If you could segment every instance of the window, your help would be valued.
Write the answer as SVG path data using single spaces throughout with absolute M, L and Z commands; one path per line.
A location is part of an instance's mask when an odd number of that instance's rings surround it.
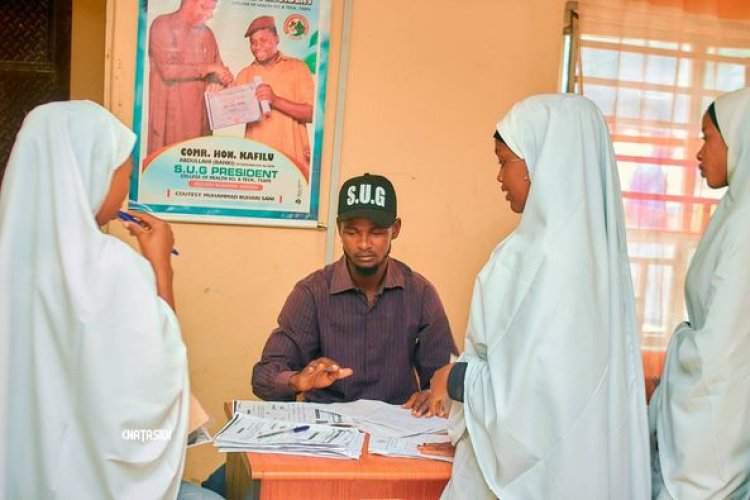
M 750 68 L 750 31 L 743 38 L 701 36 L 682 26 L 669 33 L 663 25 L 653 30 L 636 22 L 631 35 L 627 19 L 616 30 L 611 21 L 599 23 L 599 19 L 582 12 L 579 30 L 577 2 L 569 2 L 565 36 L 567 55 L 563 78 L 564 90 L 579 92 L 593 100 L 601 109 L 609 125 L 618 163 L 628 232 L 629 251 L 643 350 L 665 350 L 673 328 L 687 317 L 684 308 L 683 285 L 690 258 L 724 190 L 709 189 L 698 172 L 695 156 L 701 145 L 700 126 L 702 115 L 717 95 L 746 86 Z M 566 75 L 575 75 L 572 83 Z

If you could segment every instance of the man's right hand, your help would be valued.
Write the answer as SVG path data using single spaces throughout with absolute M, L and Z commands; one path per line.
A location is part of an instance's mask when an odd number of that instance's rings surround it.
M 349 368 L 341 368 L 338 363 L 328 358 L 322 357 L 312 361 L 302 370 L 293 375 L 289 380 L 290 388 L 296 393 L 306 392 L 312 390 L 325 388 L 331 385 L 336 381 L 352 375 L 353 370 Z
M 223 86 L 228 86 L 234 81 L 234 77 L 231 72 L 227 67 L 220 64 L 213 64 L 209 66 L 209 72 L 214 74 L 218 78 L 220 82 Z

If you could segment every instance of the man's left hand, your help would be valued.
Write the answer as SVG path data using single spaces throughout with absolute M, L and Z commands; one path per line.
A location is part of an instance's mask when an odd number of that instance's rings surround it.
M 415 392 L 402 406 L 402 408 L 411 409 L 414 416 L 419 417 L 425 416 L 427 417 L 431 417 L 432 413 L 428 411 L 428 405 L 430 398 L 430 390 L 426 390 Z
M 256 96 L 259 101 L 267 100 L 272 106 L 276 100 L 276 96 L 271 86 L 267 84 L 260 84 L 256 89 Z

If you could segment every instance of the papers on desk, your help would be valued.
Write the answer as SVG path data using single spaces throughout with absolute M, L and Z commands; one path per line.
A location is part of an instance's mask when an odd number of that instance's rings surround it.
M 233 401 L 233 413 L 240 413 L 257 417 L 287 422 L 314 424 L 331 424 L 339 426 L 353 426 L 353 421 L 349 418 L 332 410 L 329 405 L 311 403 L 293 402 L 237 401 Z
M 215 435 L 214 442 L 221 452 L 251 451 L 257 453 L 275 453 L 323 457 L 356 459 L 360 457 L 365 435 L 352 428 L 343 428 L 317 424 L 312 424 L 301 426 L 297 423 L 261 418 L 241 413 L 236 413 L 229 423 Z M 307 427 L 304 431 L 295 432 L 294 428 Z
M 425 443 L 446 443 L 450 442 L 450 438 L 445 434 L 425 434 L 404 438 L 397 438 L 382 436 L 371 435 L 368 450 L 370 454 L 375 454 L 387 456 L 414 458 L 424 458 L 449 462 L 453 462 L 453 457 L 440 456 L 423 454 L 418 450 L 418 446 Z
M 359 400 L 351 403 L 336 403 L 328 405 L 332 410 L 340 413 L 352 419 L 358 428 L 370 434 L 369 453 L 387 456 L 414 458 L 424 458 L 452 462 L 454 458 L 422 454 L 417 447 L 424 443 L 450 442 L 447 432 L 447 419 L 437 417 L 423 418 L 418 418 L 411 415 L 411 410 L 406 409 L 380 401 L 366 400 Z
M 447 432 L 447 419 L 436 417 L 424 418 L 417 418 L 411 415 L 411 410 L 401 408 L 399 405 L 392 405 L 381 401 L 365 400 L 359 400 L 351 403 L 334 403 L 325 406 L 329 409 L 350 418 L 358 428 L 373 435 L 389 437 L 405 437 L 426 434 L 443 433 Z
M 343 458 L 359 458 L 364 438 L 354 427 L 370 434 L 369 453 L 388 456 L 413 457 L 452 461 L 452 458 L 421 454 L 416 447 L 422 443 L 448 442 L 447 429 L 447 419 L 435 417 L 429 418 L 418 418 L 399 406 L 371 400 L 360 400 L 355 402 L 327 404 L 292 402 L 233 401 L 234 418 L 214 437 L 215 446 L 222 452 L 237 451 L 248 451 L 262 453 L 275 453 Z M 308 424 L 310 429 L 304 432 L 295 433 L 290 431 L 263 438 L 257 436 L 294 428 Z

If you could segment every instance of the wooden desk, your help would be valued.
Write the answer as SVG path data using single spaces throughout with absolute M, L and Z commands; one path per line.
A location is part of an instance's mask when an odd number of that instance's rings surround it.
M 227 453 L 227 492 L 229 500 L 260 499 L 292 500 L 297 499 L 437 499 L 450 478 L 452 464 L 440 461 L 377 456 L 368 454 L 368 439 L 366 439 L 360 460 L 354 460 L 254 453 Z M 225 405 L 225 410 L 231 414 L 230 405 Z

